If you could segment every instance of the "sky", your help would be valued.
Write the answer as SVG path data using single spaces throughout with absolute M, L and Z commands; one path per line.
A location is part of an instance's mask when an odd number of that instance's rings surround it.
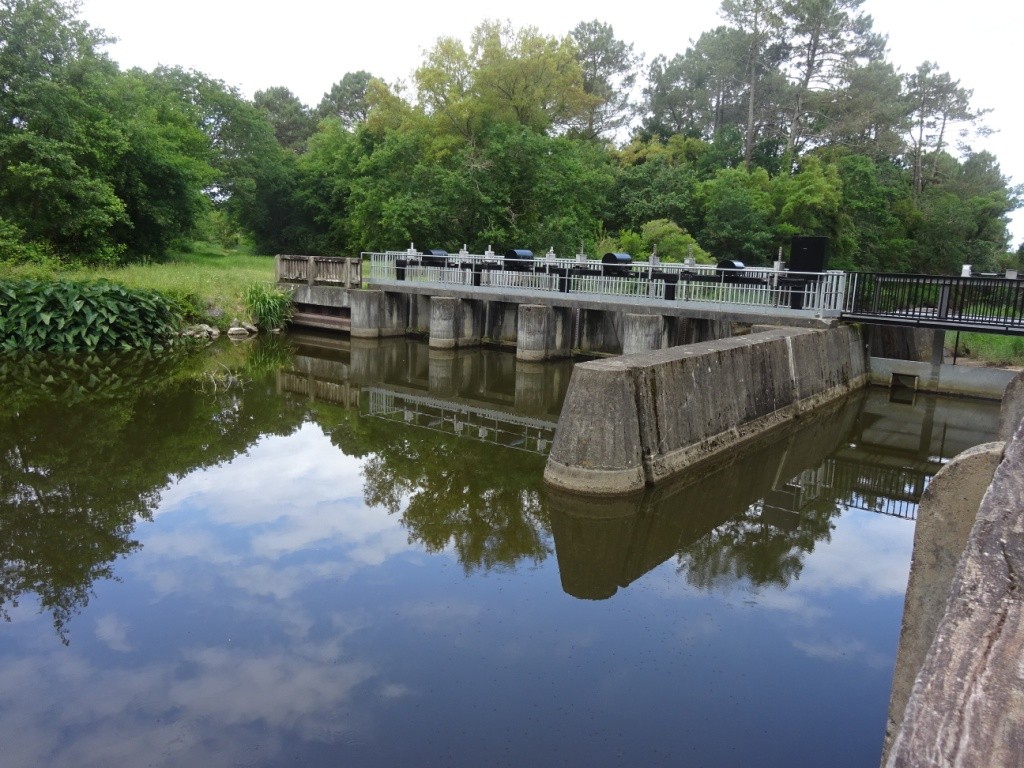
M 722 23 L 718 13 L 721 0 L 686 0 L 669 4 L 637 6 L 622 0 L 594 0 L 585 4 L 535 0 L 426 3 L 397 0 L 380 5 L 375 2 L 332 3 L 321 0 L 290 0 L 281 4 L 237 0 L 82 0 L 80 14 L 88 23 L 119 39 L 106 52 L 123 67 L 183 66 L 237 87 L 246 97 L 265 87 L 286 86 L 309 106 L 316 106 L 325 92 L 347 72 L 366 70 L 390 83 L 407 81 L 440 36 L 452 36 L 467 42 L 473 29 L 485 19 L 510 20 L 515 27 L 534 26 L 547 35 L 565 36 L 578 22 L 596 19 L 612 26 L 617 38 L 631 44 L 650 61 L 655 56 L 682 53 L 700 34 Z M 1024 184 L 1024 147 L 1017 127 L 1024 117 L 1024 102 L 1020 98 L 1021 31 L 1024 27 L 1024 5 L 996 0 L 865 0 L 861 9 L 873 17 L 875 31 L 888 36 L 889 59 L 900 71 L 909 72 L 928 59 L 974 93 L 973 106 L 992 110 L 985 120 L 994 135 L 969 142 L 974 149 L 993 152 L 1012 184 Z M 1017 212 L 1010 226 L 1014 248 L 1024 239 L 1024 212 Z

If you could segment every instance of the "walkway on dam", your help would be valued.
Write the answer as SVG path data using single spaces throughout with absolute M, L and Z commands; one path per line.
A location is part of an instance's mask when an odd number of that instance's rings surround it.
M 948 330 L 1024 335 L 1024 282 L 1014 275 L 965 277 L 846 272 L 835 270 L 795 271 L 776 266 L 749 268 L 729 259 L 714 266 L 693 263 L 633 262 L 623 254 L 607 254 L 599 261 L 580 255 L 573 259 L 558 258 L 552 252 L 536 259 L 528 251 L 478 254 L 412 250 L 362 254 L 359 260 L 326 257 L 278 256 L 277 275 L 278 283 L 331 287 L 367 287 L 411 295 L 525 303 L 581 309 L 640 314 L 683 315 L 698 319 L 813 326 L 842 320 Z M 316 306 L 300 307 L 305 324 L 349 330 L 346 314 L 321 313 Z

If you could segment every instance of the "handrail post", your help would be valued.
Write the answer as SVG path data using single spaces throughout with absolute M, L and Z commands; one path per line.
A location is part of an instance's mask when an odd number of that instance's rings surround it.
M 938 301 L 937 314 L 938 318 L 945 319 L 948 317 L 950 290 L 950 281 L 943 281 L 940 286 L 939 303 Z

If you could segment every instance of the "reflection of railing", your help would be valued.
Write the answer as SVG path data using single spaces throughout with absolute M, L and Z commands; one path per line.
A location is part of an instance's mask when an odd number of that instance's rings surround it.
M 598 297 L 649 299 L 673 303 L 708 303 L 797 310 L 820 316 L 837 316 L 845 306 L 847 275 L 840 271 L 800 273 L 770 268 L 724 269 L 709 265 L 637 262 L 626 265 L 610 265 L 594 260 L 545 257 L 534 259 L 504 258 L 495 254 L 477 255 L 465 253 L 439 255 L 391 251 L 361 254 L 369 264 L 368 283 L 452 286 L 475 288 L 497 288 Z
M 406 394 L 378 388 L 368 388 L 367 415 L 429 429 L 448 434 L 544 455 L 548 453 L 554 434 L 556 424 L 519 415 L 475 407 L 429 397 Z
M 846 461 L 829 456 L 819 468 L 806 470 L 790 480 L 782 489 L 793 494 L 793 511 L 799 511 L 816 499 L 826 497 L 842 502 L 847 507 L 912 520 L 916 519 L 918 501 L 934 474 L 917 467 L 886 467 Z
M 278 376 L 278 389 L 283 392 L 287 392 L 305 397 L 318 402 L 325 402 L 351 409 L 359 408 L 360 388 L 349 383 L 330 380 L 290 371 L 279 371 Z

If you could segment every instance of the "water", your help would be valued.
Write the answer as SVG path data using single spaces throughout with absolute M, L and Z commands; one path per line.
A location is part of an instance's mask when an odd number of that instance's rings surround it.
M 995 434 L 997 405 L 921 397 L 900 403 L 875 389 L 721 467 L 629 500 L 583 500 L 549 492 L 539 480 L 571 366 L 518 365 L 504 352 L 434 353 L 412 342 L 337 344 L 310 337 L 245 346 L 222 345 L 195 357 L 2 363 L 0 411 L 0 612 L 0 736 L 5 766 L 178 765 L 656 765 L 863 766 L 878 762 L 919 494 L 944 459 Z

